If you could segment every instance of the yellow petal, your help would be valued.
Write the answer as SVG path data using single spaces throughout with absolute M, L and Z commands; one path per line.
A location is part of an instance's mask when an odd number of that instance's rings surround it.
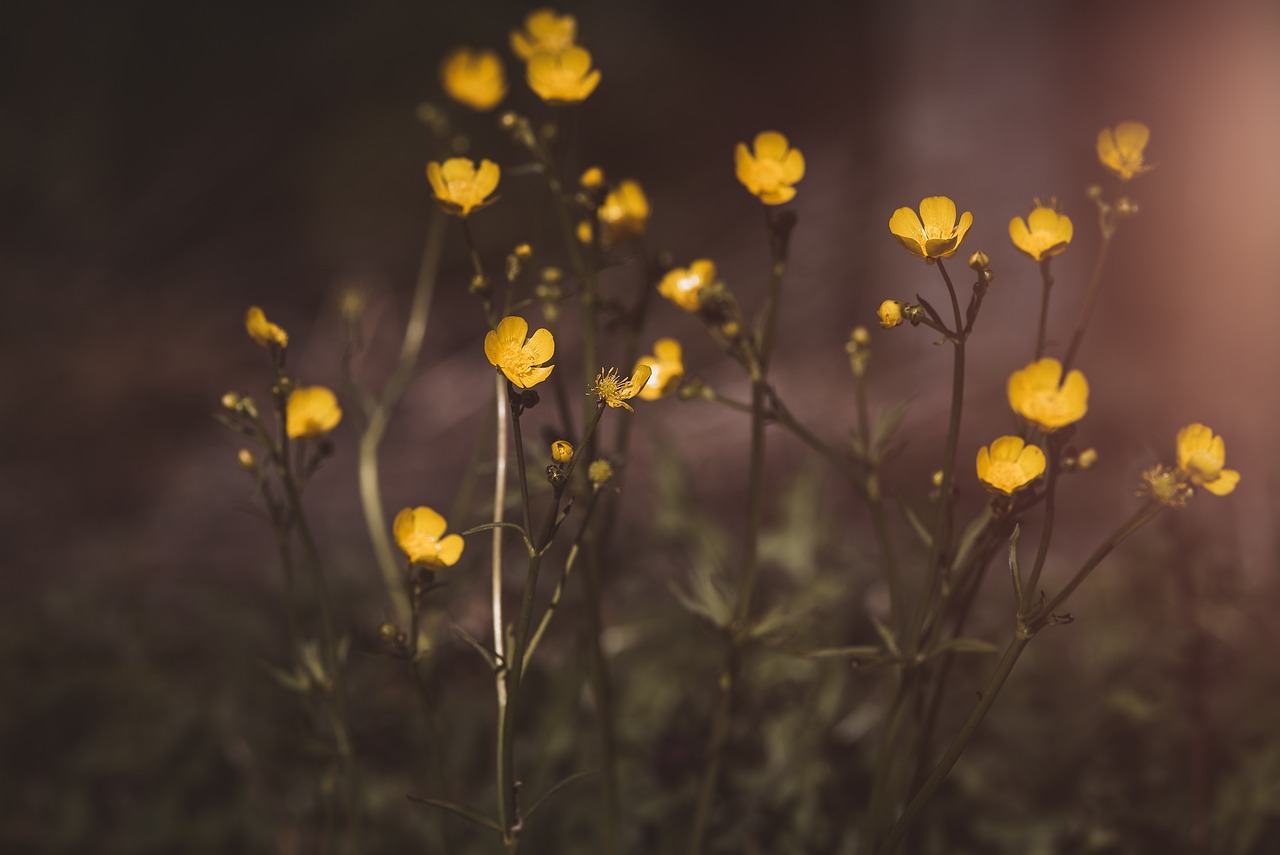
M 589 96 L 597 88 L 602 76 L 601 71 L 597 69 L 593 71 L 583 79 L 576 92 L 576 100 L 582 100 Z
M 991 468 L 991 461 L 989 451 L 987 447 L 983 445 L 978 452 L 976 462 L 976 469 L 978 478 L 987 483 Z
M 439 541 L 437 558 L 440 564 L 447 567 L 456 564 L 462 554 L 464 546 L 464 539 L 459 534 L 451 534 Z
M 782 163 L 782 180 L 787 183 L 794 184 L 803 178 L 805 171 L 805 161 L 801 151 L 793 148 L 786 155 Z
M 499 343 L 510 346 L 514 346 L 518 348 L 523 346 L 528 334 L 528 325 L 524 318 L 519 316 L 506 316 L 499 322 L 496 332 Z
M 430 538 L 436 539 L 443 535 L 447 527 L 445 519 L 434 509 L 425 506 L 414 509 L 414 527 L 417 532 Z
M 514 384 L 521 388 L 530 388 L 546 380 L 552 373 L 554 366 L 545 366 L 543 367 L 533 367 L 524 373 L 523 377 L 517 378 L 509 374 L 504 373 Z
M 1025 443 L 1021 438 L 1014 436 L 1003 436 L 991 443 L 990 450 L 991 459 L 995 461 L 1016 462 L 1024 449 Z
M 763 131 L 755 137 L 753 146 L 756 158 L 781 161 L 787 153 L 788 147 L 787 137 L 776 131 Z
M 640 362 L 635 366 L 628 384 L 628 392 L 627 397 L 631 397 L 638 393 L 647 383 L 653 373 L 650 365 Z
M 1203 485 L 1205 489 L 1215 495 L 1222 496 L 1229 494 L 1235 489 L 1240 479 L 1240 473 L 1235 470 L 1229 470 L 1225 469 L 1220 472 L 1218 479 Z
M 795 197 L 797 191 L 793 187 L 787 186 L 781 186 L 777 188 L 760 194 L 760 198 L 763 203 L 771 205 L 783 204 Z
M 483 158 L 475 175 L 475 191 L 478 199 L 483 199 L 493 193 L 498 184 L 500 176 L 500 169 L 495 163 Z
M 1042 475 L 1046 468 L 1046 459 L 1043 451 L 1036 445 L 1027 445 L 1022 450 L 1016 462 L 1024 472 L 1026 484 Z
M 957 247 L 963 240 L 972 225 L 973 219 L 971 212 L 966 211 L 961 215 L 955 230 L 956 243 Z
M 471 183 L 475 175 L 475 164 L 468 158 L 449 158 L 441 165 L 441 172 L 446 186 L 456 183 Z
M 920 217 L 925 233 L 931 237 L 949 237 L 955 229 L 956 219 L 956 206 L 950 198 L 945 196 L 934 196 L 923 199 L 920 204 Z
M 557 56 L 560 67 L 570 72 L 576 77 L 581 78 L 591 69 L 592 57 L 585 48 L 574 46 L 561 51 Z
M 1011 240 L 1015 247 L 1029 254 L 1034 254 L 1034 250 L 1030 248 L 1031 244 L 1031 236 L 1029 228 L 1026 222 L 1021 217 L 1014 217 L 1009 224 L 1009 233 Z
M 536 365 L 546 362 L 553 357 L 555 350 L 554 336 L 546 328 L 539 328 L 530 338 L 528 343 L 524 345 L 524 351 L 530 358 L 532 363 Z
M 924 257 L 924 243 L 926 239 L 920 219 L 916 212 L 911 208 L 903 207 L 896 210 L 891 217 L 888 224 L 891 232 L 903 246 L 917 256 Z
M 437 162 L 432 161 L 427 164 L 426 170 L 426 174 L 430 184 L 436 197 L 443 200 L 447 200 L 449 196 L 448 189 L 444 181 L 442 174 L 441 165 Z
M 1146 125 L 1138 122 L 1123 122 L 1116 126 L 1114 135 L 1116 148 L 1129 159 L 1133 159 L 1135 155 L 1140 155 L 1149 141 L 1150 131 Z
M 672 338 L 664 338 L 656 341 L 653 347 L 654 355 L 664 362 L 670 362 L 677 363 L 681 361 L 682 357 L 682 350 L 678 341 Z

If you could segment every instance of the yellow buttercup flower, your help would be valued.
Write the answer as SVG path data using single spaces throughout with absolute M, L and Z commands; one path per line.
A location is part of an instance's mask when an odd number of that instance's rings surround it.
M 477 167 L 474 161 L 466 158 L 449 158 L 443 164 L 433 161 L 427 164 L 426 173 L 436 198 L 446 212 L 459 217 L 466 217 L 473 211 L 491 204 L 497 197 L 490 198 L 499 183 L 500 169 L 496 164 L 486 159 L 482 160 Z
M 605 177 L 602 169 L 596 165 L 585 170 L 581 175 L 579 181 L 580 185 L 585 189 L 591 191 L 596 190 L 603 186 Z
M 885 329 L 889 329 L 900 325 L 903 321 L 903 307 L 901 301 L 891 300 L 887 300 L 882 302 L 878 310 L 878 316 L 881 327 Z
M 545 329 L 539 329 L 526 341 L 529 324 L 520 316 L 507 316 L 500 321 L 497 328 L 487 334 L 484 343 L 484 350 L 489 361 L 499 369 L 511 383 L 520 388 L 531 388 L 549 377 L 554 366 L 543 366 L 554 355 L 555 345 L 553 334 Z
M 1177 455 L 1178 465 L 1192 483 L 1220 496 L 1232 493 L 1239 481 L 1240 475 L 1239 471 L 1225 469 L 1225 445 L 1222 437 L 1214 435 L 1211 429 L 1203 424 L 1194 423 L 1183 428 L 1177 435 Z
M 921 202 L 918 216 L 915 210 L 905 207 L 897 209 L 889 220 L 889 227 L 893 235 L 908 251 L 930 263 L 937 258 L 950 258 L 954 255 L 972 224 L 972 214 L 966 211 L 956 220 L 957 205 L 949 198 L 944 196 L 925 197 Z
M 654 343 L 652 355 L 641 357 L 636 368 L 641 364 L 649 368 L 650 374 L 646 382 L 639 392 L 639 397 L 644 400 L 657 400 L 669 394 L 679 387 L 684 375 L 681 346 L 677 340 L 670 338 L 663 338 Z
M 598 69 L 592 69 L 592 57 L 586 49 L 574 45 L 559 51 L 535 53 L 528 61 L 527 78 L 530 88 L 543 100 L 551 104 L 570 104 L 583 101 L 594 91 L 600 81 L 601 73 Z
M 1124 122 L 1113 128 L 1104 128 L 1099 134 L 1097 141 L 1097 153 L 1102 164 L 1115 173 L 1123 180 L 1127 181 L 1136 175 L 1150 170 L 1152 166 L 1145 164 L 1143 152 L 1149 140 L 1150 130 L 1146 125 L 1136 122 Z
M 551 9 L 544 8 L 530 13 L 525 19 L 523 30 L 513 30 L 509 38 L 513 52 L 523 60 L 528 61 L 536 54 L 542 52 L 557 52 L 574 45 L 577 33 L 577 21 L 572 15 L 559 15 Z
M 412 563 L 435 569 L 441 569 L 456 564 L 463 550 L 464 544 L 463 538 L 457 534 L 443 536 L 447 528 L 446 519 L 432 508 L 422 506 L 414 508 L 404 508 L 397 515 L 393 523 L 393 534 L 398 545 Z
M 563 440 L 557 440 L 552 443 L 551 448 L 551 456 L 553 461 L 558 464 L 563 464 L 569 462 L 573 455 L 574 449 L 570 442 Z
M 1009 226 L 1010 237 L 1015 247 L 1037 262 L 1056 256 L 1065 251 L 1073 236 L 1073 226 L 1071 220 L 1051 207 L 1037 206 L 1029 215 L 1026 220 L 1016 217 L 1011 220 Z
M 668 272 L 659 282 L 658 289 L 660 294 L 687 312 L 697 312 L 701 306 L 701 291 L 712 284 L 716 278 L 716 269 L 714 263 L 707 259 L 699 259 L 692 262 L 688 268 L 675 268 Z
M 1047 433 L 1074 423 L 1084 416 L 1087 410 L 1088 384 L 1083 374 L 1077 370 L 1071 370 L 1062 382 L 1062 365 L 1056 358 L 1043 358 L 1012 374 L 1008 380 L 1007 389 L 1010 406 L 1017 413 Z
M 632 179 L 624 179 L 612 190 L 606 196 L 598 212 L 599 219 L 603 229 L 603 238 L 605 243 L 611 245 L 642 236 L 646 229 L 651 212 L 649 202 L 640 184 Z
M 286 407 L 286 433 L 290 439 L 320 438 L 335 428 L 341 420 L 342 412 L 335 395 L 330 389 L 322 386 L 296 387 L 289 396 Z
M 503 63 L 495 52 L 487 50 L 473 50 L 467 47 L 460 47 L 448 53 L 441 63 L 440 74 L 443 87 L 447 95 L 465 105 L 482 112 L 491 110 L 501 102 L 507 93 L 507 85 Z
M 988 447 L 981 448 L 977 454 L 976 466 L 978 478 L 991 489 L 1008 495 L 1027 486 L 1042 475 L 1046 468 L 1046 459 L 1042 450 L 1034 445 L 1027 445 L 1022 438 L 1015 436 L 1003 436 L 996 440 Z
M 263 348 L 273 344 L 283 348 L 288 345 L 288 336 L 285 330 L 279 326 L 268 321 L 262 309 L 257 306 L 253 306 L 248 309 L 245 319 L 245 325 L 248 335 Z
M 793 185 L 803 178 L 805 171 L 805 161 L 799 149 L 791 148 L 785 135 L 775 131 L 764 131 L 756 135 L 751 151 L 744 143 L 739 143 L 735 150 L 736 175 L 739 181 L 765 204 L 772 205 L 783 204 L 797 195 Z
M 612 408 L 623 408 L 630 412 L 634 412 L 633 408 L 625 402 L 640 393 L 650 379 L 652 371 L 649 365 L 641 362 L 634 367 L 632 376 L 628 378 L 619 377 L 616 369 L 601 370 L 596 379 L 591 391 L 598 399 Z

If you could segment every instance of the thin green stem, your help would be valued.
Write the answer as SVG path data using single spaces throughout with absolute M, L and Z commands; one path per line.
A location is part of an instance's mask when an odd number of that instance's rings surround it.
M 892 542 L 889 532 L 879 477 L 879 451 L 872 448 L 873 441 L 865 379 L 861 372 L 855 374 L 855 393 L 859 436 L 862 445 L 865 470 L 863 490 L 872 518 L 873 526 L 882 554 L 884 574 L 890 602 L 890 625 L 895 637 L 904 630 L 902 610 L 902 594 Z
M 919 649 L 921 631 L 931 607 L 950 540 L 955 464 L 963 406 L 965 371 L 965 347 L 967 337 L 960 333 L 963 323 L 957 295 L 942 259 L 937 259 L 936 264 L 944 280 L 952 304 L 957 333 L 952 339 L 954 349 L 951 404 L 938 507 L 927 567 L 928 581 L 916 613 L 912 633 L 912 641 L 915 651 Z
M 1050 269 L 1052 257 L 1043 259 L 1040 263 L 1040 269 L 1042 280 L 1042 287 L 1040 313 L 1035 353 L 1035 360 L 1039 361 L 1043 357 L 1047 339 L 1047 328 L 1051 290 L 1054 284 Z
M 446 219 L 441 211 L 435 210 L 432 214 L 399 358 L 372 412 L 359 441 L 358 463 L 360 495 L 365 520 L 376 559 L 397 620 L 401 626 L 407 625 L 411 617 L 411 610 L 389 538 L 380 492 L 378 461 L 378 450 L 386 429 L 413 374 L 424 340 L 444 242 Z
M 1060 455 L 1058 450 L 1059 444 L 1051 438 L 1049 444 L 1048 476 L 1045 491 L 1045 508 L 1040 539 L 1034 564 L 1023 592 L 1034 600 L 1044 566 L 1047 559 L 1050 543 L 1052 539 L 1056 514 L 1056 492 Z
M 1064 377 L 1074 363 L 1086 329 L 1089 323 L 1100 292 L 1102 273 L 1114 233 L 1114 229 L 1103 228 L 1102 241 L 1088 288 L 1086 300 L 1066 354 L 1063 360 L 1063 373 Z

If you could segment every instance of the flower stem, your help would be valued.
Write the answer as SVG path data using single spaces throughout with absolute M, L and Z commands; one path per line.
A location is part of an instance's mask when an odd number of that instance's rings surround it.
M 360 495 L 365 521 L 378 565 L 398 622 L 404 627 L 411 621 L 411 610 L 388 535 L 385 515 L 380 494 L 378 463 L 378 449 L 389 422 L 413 374 L 424 340 L 443 247 L 446 221 L 443 212 L 434 209 L 430 222 L 408 320 L 398 360 L 379 398 L 373 408 L 359 441 L 358 464 Z
M 1054 282 L 1050 271 L 1051 257 L 1043 259 L 1040 263 L 1040 270 L 1042 278 L 1042 290 L 1038 332 L 1035 353 L 1035 360 L 1039 361 L 1043 357 L 1046 344 L 1048 316 L 1051 292 Z
M 1100 291 L 1102 273 L 1115 230 L 1104 229 L 1101 243 L 1088 289 L 1086 300 L 1066 354 L 1063 360 L 1063 378 L 1067 373 L 1073 364 L 1092 314 Z

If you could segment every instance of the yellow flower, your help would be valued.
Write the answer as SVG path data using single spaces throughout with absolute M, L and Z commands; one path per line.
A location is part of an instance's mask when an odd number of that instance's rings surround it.
M 576 19 L 570 15 L 559 16 L 552 10 L 544 8 L 531 13 L 525 18 L 524 30 L 512 30 L 510 37 L 512 51 L 523 60 L 528 61 L 537 53 L 560 51 L 575 44 L 577 29 Z
M 1070 219 L 1049 207 L 1038 206 L 1030 212 L 1026 220 L 1016 217 L 1011 220 L 1009 226 L 1010 237 L 1014 246 L 1037 262 L 1060 254 L 1065 251 L 1073 236 L 1073 227 Z
M 716 280 L 716 269 L 714 263 L 707 259 L 699 259 L 692 262 L 688 268 L 675 268 L 668 272 L 659 283 L 658 288 L 660 294 L 687 312 L 697 312 L 701 306 L 701 291 Z
M 433 161 L 427 164 L 426 173 L 435 195 L 446 212 L 461 217 L 467 217 L 471 211 L 490 205 L 497 198 L 490 198 L 499 183 L 500 170 L 497 165 L 486 159 L 480 161 L 478 168 L 475 162 L 466 158 L 450 158 L 442 164 Z
M 1187 483 L 1185 474 L 1177 469 L 1159 464 L 1144 471 L 1141 476 L 1142 481 L 1137 492 L 1138 496 L 1148 496 L 1165 507 L 1174 508 L 1184 507 L 1194 492 Z
M 574 450 L 570 442 L 563 440 L 557 440 L 552 443 L 551 448 L 551 457 L 554 462 L 560 464 L 566 463 L 572 458 Z
M 603 186 L 605 179 L 603 171 L 600 167 L 594 166 L 585 170 L 581 175 L 579 181 L 581 186 L 585 189 L 591 191 L 596 190 Z
M 554 354 L 555 344 L 553 335 L 547 329 L 539 329 L 526 341 L 529 324 L 520 316 L 507 316 L 500 321 L 497 328 L 487 334 L 484 343 L 485 353 L 490 362 L 500 370 L 513 385 L 522 388 L 531 388 L 549 377 L 554 366 L 543 366 Z
M 1136 122 L 1124 122 L 1113 128 L 1104 128 L 1099 134 L 1097 141 L 1097 151 L 1101 163 L 1116 174 L 1123 180 L 1127 181 L 1136 175 L 1150 170 L 1152 166 L 1144 164 L 1143 151 L 1150 137 L 1150 130 L 1146 125 Z
M 957 208 L 950 198 L 942 196 L 924 198 L 920 203 L 919 216 L 914 210 L 904 207 L 896 210 L 889 221 L 889 228 L 897 240 L 911 253 L 931 263 L 935 259 L 953 257 L 972 224 L 972 214 L 966 210 L 956 221 Z
M 1215 436 L 1210 428 L 1202 424 L 1194 423 L 1181 429 L 1177 436 L 1177 456 L 1179 468 L 1185 473 L 1192 483 L 1220 496 L 1229 494 L 1234 490 L 1241 476 L 1238 471 L 1225 469 L 1225 444 L 1221 436 Z
M 273 344 L 283 348 L 288 345 L 288 336 L 285 330 L 275 324 L 268 321 L 262 309 L 257 306 L 253 306 L 248 309 L 245 319 L 245 325 L 248 335 L 263 348 Z
M 607 194 L 599 210 L 598 215 L 603 228 L 603 236 L 605 244 L 613 244 L 644 235 L 651 212 L 648 200 L 640 184 L 632 179 L 623 179 L 618 186 Z
M 464 540 L 458 533 L 442 537 L 447 527 L 445 519 L 432 508 L 420 506 L 415 508 L 404 508 L 397 515 L 393 523 L 393 533 L 397 543 L 411 562 L 435 569 L 441 569 L 455 564 L 459 559 L 464 547 Z
M 592 59 L 590 53 L 584 48 L 572 46 L 559 51 L 535 53 L 528 61 L 527 78 L 530 88 L 543 100 L 551 104 L 570 104 L 583 101 L 594 91 L 600 81 L 601 73 L 598 69 L 592 69 Z
M 322 437 L 336 427 L 341 420 L 342 412 L 335 395 L 330 389 L 322 386 L 296 387 L 290 395 L 286 407 L 286 432 L 288 437 L 293 439 Z
M 642 357 L 637 363 L 637 374 L 640 364 L 649 367 L 650 374 L 646 382 L 639 392 L 639 397 L 644 400 L 657 400 L 669 394 L 679 386 L 684 374 L 684 368 L 682 360 L 682 350 L 679 342 L 671 338 L 663 338 L 654 343 L 652 355 Z
M 1007 495 L 1025 487 L 1043 474 L 1046 468 L 1046 459 L 1042 450 L 1034 445 L 1027 445 L 1022 438 L 1014 436 L 1003 436 L 994 441 L 989 447 L 984 447 L 979 450 L 976 461 L 977 475 L 989 488 Z
M 805 163 L 802 153 L 797 149 L 791 148 L 785 136 L 775 131 L 765 131 L 757 134 L 753 142 L 754 155 L 744 143 L 739 143 L 735 151 L 736 173 L 738 180 L 754 195 L 767 205 L 777 205 L 787 202 L 797 194 L 793 185 L 804 177 Z
M 588 476 L 593 485 L 600 487 L 613 478 L 613 468 L 608 460 L 602 458 L 594 461 L 588 466 Z
M 1079 370 L 1071 370 L 1062 383 L 1062 365 L 1057 359 L 1045 357 L 1012 374 L 1008 380 L 1007 389 L 1010 406 L 1017 413 L 1047 433 L 1074 423 L 1083 417 L 1087 411 L 1088 385 L 1084 375 Z
M 878 310 L 879 324 L 885 329 L 889 329 L 900 325 L 903 321 L 902 303 L 895 300 L 887 300 L 882 302 Z
M 455 100 L 478 111 L 484 112 L 492 109 L 502 101 L 507 92 L 504 66 L 497 54 L 487 50 L 473 50 L 464 46 L 451 51 L 443 60 L 439 71 L 445 93 Z
M 630 378 L 620 378 L 615 368 L 600 371 L 591 390 L 598 399 L 612 408 L 623 408 L 630 412 L 635 410 L 625 401 L 636 396 L 644 388 L 651 376 L 652 370 L 647 364 L 641 362 L 636 365 Z

